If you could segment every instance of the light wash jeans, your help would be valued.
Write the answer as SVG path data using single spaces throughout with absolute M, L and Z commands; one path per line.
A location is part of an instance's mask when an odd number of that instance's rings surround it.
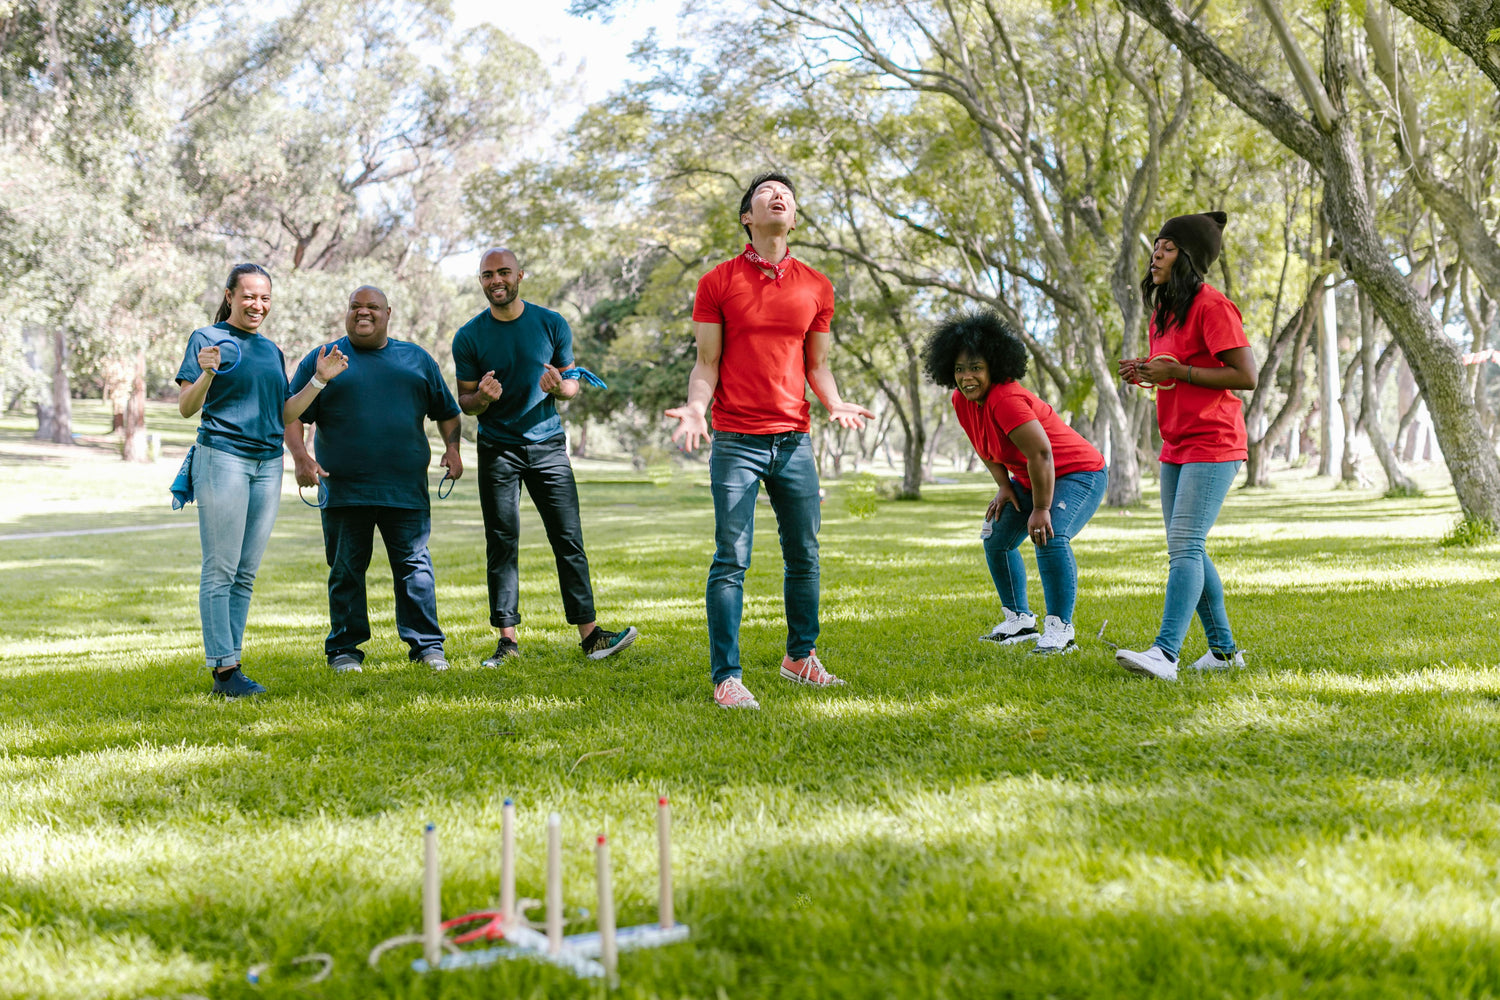
M 1195 610 L 1202 623 L 1210 649 L 1230 658 L 1237 648 L 1227 619 L 1222 582 L 1206 552 L 1206 537 L 1242 464 L 1239 460 L 1213 463 L 1160 464 L 1161 502 L 1167 537 L 1170 564 L 1160 631 L 1153 644 L 1168 653 L 1174 660 L 1180 656 L 1181 647 Z
M 818 475 L 808 433 L 795 432 L 762 435 L 715 432 L 709 466 L 715 513 L 715 553 L 707 580 L 706 603 L 713 683 L 741 675 L 738 636 L 742 615 L 744 578 L 751 561 L 755 509 L 760 483 L 764 483 L 777 520 L 785 568 L 784 601 L 788 630 L 786 653 L 794 659 L 804 658 L 815 646 L 819 633 L 819 568 L 817 535 L 821 521 Z
M 192 479 L 198 505 L 202 563 L 199 602 L 206 661 L 210 669 L 239 664 L 254 580 L 278 512 L 283 475 L 282 456 L 264 460 L 246 459 L 199 443 L 194 452 Z
M 1077 569 L 1070 543 L 1094 514 L 1105 495 L 1107 487 L 1107 470 L 1066 474 L 1056 479 L 1050 515 L 1055 536 L 1045 544 L 1035 546 L 1039 574 L 1046 603 L 1046 613 L 1071 624 L 1076 601 Z M 1018 613 L 1028 613 L 1025 567 L 1018 548 L 1027 535 L 1028 520 L 1033 510 L 1033 495 L 1012 477 L 1011 484 L 1020 505 L 1020 510 L 1006 503 L 984 544 L 987 563 L 1002 605 Z

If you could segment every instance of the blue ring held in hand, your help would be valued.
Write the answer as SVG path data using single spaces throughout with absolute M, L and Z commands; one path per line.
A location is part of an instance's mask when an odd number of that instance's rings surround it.
M 221 359 L 223 353 L 222 349 L 225 345 L 232 346 L 235 350 L 236 356 L 233 362 L 227 366 L 222 364 L 217 369 L 217 374 L 223 374 L 233 370 L 239 364 L 243 357 L 243 347 L 236 338 L 224 338 L 214 342 L 211 346 L 221 348 Z
M 563 379 L 581 380 L 597 388 L 608 389 L 607 384 L 598 376 L 587 369 L 580 366 L 564 369 L 560 374 Z
M 317 483 L 317 503 L 312 503 L 308 501 L 302 491 L 304 487 L 299 485 L 299 497 L 305 505 L 317 509 L 322 509 L 326 507 L 329 494 L 326 482 L 320 477 Z
M 457 479 L 453 479 L 445 470 L 444 476 L 440 480 L 437 489 L 437 495 L 440 500 L 446 499 L 452 492 Z M 442 489 L 445 481 L 449 484 L 448 488 L 446 492 Z

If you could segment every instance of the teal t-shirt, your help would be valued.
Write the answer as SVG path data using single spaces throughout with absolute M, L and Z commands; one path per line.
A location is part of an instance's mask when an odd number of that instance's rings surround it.
M 202 406 L 197 442 L 247 459 L 262 461 L 282 456 L 284 445 L 283 406 L 291 394 L 281 350 L 261 334 L 242 331 L 225 321 L 192 332 L 176 380 L 188 383 L 196 381 L 203 371 L 196 358 L 200 349 L 231 338 L 240 346 L 240 361 L 235 365 L 234 347 L 221 347 L 222 365 L 233 365 L 232 371 L 216 373 Z
M 391 338 L 382 349 L 364 350 L 354 347 L 347 335 L 334 344 L 348 359 L 348 368 L 327 383 L 299 419 L 315 425 L 314 448 L 317 461 L 327 473 L 327 507 L 369 505 L 425 510 L 429 508 L 428 475 L 432 451 L 424 426 L 425 419 L 448 420 L 461 412 L 434 359 L 419 345 Z M 317 358 L 322 348 L 316 348 L 301 360 L 291 380 L 294 392 L 306 386 L 316 371 Z
M 564 433 L 553 398 L 538 386 L 546 363 L 563 370 L 574 365 L 570 327 L 559 313 L 525 301 L 522 315 L 514 321 L 498 321 L 486 309 L 460 328 L 455 335 L 452 348 L 457 380 L 476 383 L 491 370 L 502 386 L 502 396 L 479 415 L 480 440 L 492 444 L 526 444 L 547 441 Z

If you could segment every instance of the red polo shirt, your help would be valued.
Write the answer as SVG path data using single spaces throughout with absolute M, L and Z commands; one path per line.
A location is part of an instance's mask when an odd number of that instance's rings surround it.
M 1241 400 L 1229 390 L 1209 388 L 1179 380 L 1172 389 L 1158 389 L 1156 402 L 1159 426 L 1163 442 L 1159 460 L 1174 464 L 1235 461 L 1247 459 L 1247 437 Z M 1153 316 L 1150 328 L 1150 357 L 1170 353 L 1182 363 L 1197 368 L 1226 367 L 1216 356 L 1228 350 L 1249 346 L 1239 310 L 1226 296 L 1208 284 L 1203 284 L 1190 306 L 1184 324 L 1173 323 L 1168 333 L 1160 334 Z
M 740 255 L 715 267 L 700 279 L 694 301 L 693 321 L 722 324 L 723 334 L 718 383 L 713 398 L 712 423 L 715 430 L 752 434 L 768 434 L 810 430 L 809 407 L 805 393 L 804 341 L 808 332 L 828 333 L 834 306 L 833 286 L 823 274 L 792 258 L 779 279 L 772 278 Z
M 1050 405 L 1015 381 L 992 385 L 982 400 L 972 403 L 955 388 L 952 399 L 957 419 L 981 458 L 1001 464 L 1029 491 L 1033 488 L 1028 475 L 1025 453 L 1008 437 L 1012 431 L 1033 420 L 1040 422 L 1052 450 L 1055 476 L 1060 477 L 1071 473 L 1103 470 L 1106 463 L 1101 453 L 1060 418 Z

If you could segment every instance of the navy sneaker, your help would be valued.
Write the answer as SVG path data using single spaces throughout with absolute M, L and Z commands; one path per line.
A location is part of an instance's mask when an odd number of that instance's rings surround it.
M 517 641 L 508 637 L 500 636 L 496 648 L 493 654 L 482 661 L 481 665 L 485 667 L 493 667 L 500 666 L 504 660 L 512 657 L 519 656 L 519 649 Z
M 635 627 L 631 626 L 620 632 L 612 632 L 596 625 L 595 629 L 579 644 L 588 658 L 596 660 L 604 658 L 629 647 L 638 637 L 639 633 Z
M 211 694 L 229 699 L 235 699 L 263 694 L 267 689 L 262 685 L 247 677 L 238 665 L 232 671 L 221 679 L 216 673 Z

